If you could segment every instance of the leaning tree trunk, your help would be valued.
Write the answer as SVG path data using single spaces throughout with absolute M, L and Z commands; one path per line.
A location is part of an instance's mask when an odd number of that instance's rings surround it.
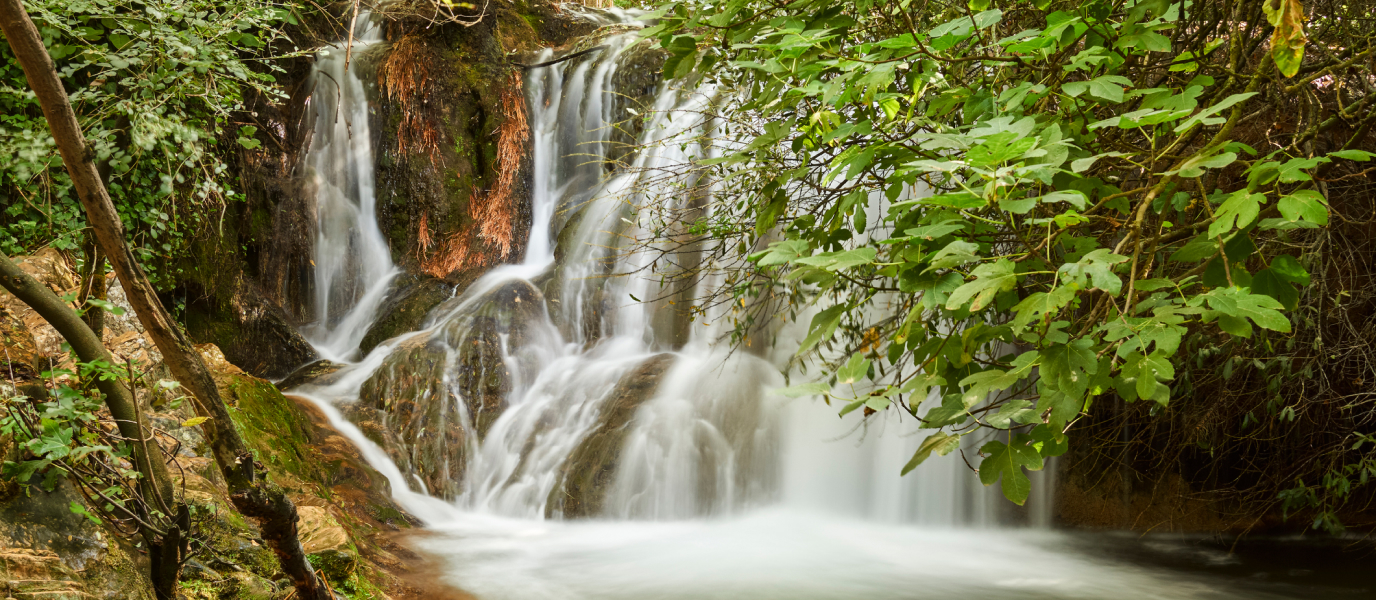
M 82 362 L 103 361 L 110 364 L 117 364 L 97 336 L 67 303 L 41 283 L 23 271 L 7 257 L 0 253 L 0 285 L 39 314 L 65 339 Z M 173 513 L 174 498 L 172 481 L 165 461 L 147 451 L 146 446 L 137 442 L 148 438 L 150 432 L 135 405 L 136 400 L 127 388 L 118 381 L 95 377 L 95 384 L 105 397 L 105 402 L 117 424 L 121 435 L 134 441 L 133 448 L 137 469 L 149 477 L 143 494 L 153 507 L 169 515 Z
M 194 396 L 197 413 L 210 419 L 203 424 L 210 447 L 230 489 L 230 496 L 238 511 L 256 520 L 264 540 L 277 556 L 284 572 L 293 580 L 299 600 L 329 600 L 333 597 L 311 568 L 297 535 L 297 510 L 281 488 L 259 478 L 253 457 L 237 430 L 204 362 L 161 304 L 147 278 L 126 244 L 123 225 L 105 188 L 62 84 L 37 30 L 19 0 L 0 0 L 0 26 L 37 96 L 98 243 L 114 269 L 140 322 L 158 347 L 174 377 Z
M 147 518 L 150 511 L 157 510 L 171 519 L 165 532 L 158 532 L 146 525 L 140 527 L 152 559 L 150 573 L 157 600 L 173 600 L 181 562 L 188 550 L 186 534 L 189 528 L 189 514 L 185 505 L 177 503 L 171 478 L 160 450 L 151 452 L 152 433 L 136 404 L 137 398 L 117 380 L 110 380 L 97 376 L 95 382 L 122 436 L 130 440 L 137 469 L 144 477 L 139 485 L 146 507 L 134 507 L 143 511 L 142 518 Z M 0 285 L 39 314 L 65 339 L 83 363 L 102 361 L 108 364 L 116 364 L 99 337 L 61 298 L 20 268 L 6 256 L 0 253 Z

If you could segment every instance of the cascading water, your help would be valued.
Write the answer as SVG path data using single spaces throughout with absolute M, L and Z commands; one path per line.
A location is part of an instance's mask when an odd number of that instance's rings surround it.
M 612 127 L 632 90 L 618 90 L 619 69 L 637 50 L 633 35 L 611 36 L 600 53 L 527 73 L 534 169 L 531 236 L 523 264 L 498 267 L 432 313 L 425 329 L 384 342 L 329 384 L 292 390 L 315 401 L 391 482 L 397 500 L 438 533 L 417 543 L 448 560 L 451 582 L 486 599 L 809 598 L 1003 597 L 1011 592 L 1029 598 L 1234 598 L 1202 580 L 1093 559 L 1076 539 L 1047 531 L 993 529 L 1006 519 L 995 491 L 981 487 L 957 455 L 931 461 L 902 479 L 899 468 L 920 441 L 915 424 L 895 418 L 870 418 L 863 433 L 817 401 L 776 399 L 767 392 L 784 384 L 779 371 L 791 349 L 782 341 L 772 353 L 731 352 L 715 338 L 733 308 L 719 305 L 688 320 L 670 300 L 694 294 L 661 282 L 649 269 L 654 253 L 633 251 L 628 241 L 642 235 L 645 175 L 714 152 L 701 144 L 718 126 L 702 116 L 720 100 L 712 89 L 680 90 L 661 83 L 650 97 L 633 153 Z M 340 187 L 322 185 L 319 257 L 355 257 L 319 268 L 321 325 L 314 338 L 343 357 L 358 345 L 392 269 L 375 228 L 362 85 L 332 62 L 316 68 L 341 82 L 343 124 L 326 117 L 327 94 L 317 87 L 317 136 L 311 163 Z M 1049 497 L 1040 498 L 1017 521 L 1047 523 Z M 603 160 L 612 155 L 632 166 L 608 174 Z M 775 333 L 780 340 L 800 339 L 796 322 Z M 689 193 L 670 200 L 689 207 L 702 200 Z M 333 48 L 322 64 L 344 54 Z M 351 180 L 338 172 L 352 164 Z
M 381 29 L 366 11 L 359 15 L 352 54 L 344 44 L 320 51 L 311 78 L 314 91 L 310 99 L 308 119 L 315 121 L 305 162 L 316 193 L 316 242 L 313 256 L 315 325 L 303 331 L 323 357 L 340 361 L 349 357 L 357 348 L 397 272 L 392 262 L 389 247 L 377 224 L 372 151 L 364 84 L 348 64 L 360 51 L 382 40 Z

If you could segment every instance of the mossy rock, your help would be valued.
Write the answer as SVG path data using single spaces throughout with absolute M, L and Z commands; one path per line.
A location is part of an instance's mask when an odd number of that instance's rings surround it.
M 622 449 L 636 412 L 643 403 L 654 397 L 663 378 L 674 362 L 674 355 L 665 353 L 653 356 L 622 377 L 601 406 L 597 425 L 579 444 L 566 460 L 559 473 L 560 483 L 551 490 L 546 506 L 546 518 L 589 518 L 601 515 L 608 491 L 614 480 Z
M 359 566 L 359 557 L 356 553 L 346 549 L 330 549 L 308 555 L 308 559 L 312 565 L 322 573 L 330 583 L 337 585 L 346 582 L 357 573 Z
M 72 513 L 69 507 L 72 503 L 85 504 L 85 500 L 64 480 L 50 493 L 35 486 L 21 491 L 16 484 L 0 500 L 0 580 L 9 596 L 20 599 L 37 598 L 60 600 L 84 600 L 92 598 L 143 598 L 151 588 L 145 568 L 135 559 L 132 545 L 104 527 Z
M 378 309 L 378 317 L 362 339 L 359 347 L 365 355 L 382 342 L 402 334 L 419 330 L 433 308 L 451 297 L 455 290 L 455 285 L 437 278 L 407 273 L 397 277 L 386 299 Z

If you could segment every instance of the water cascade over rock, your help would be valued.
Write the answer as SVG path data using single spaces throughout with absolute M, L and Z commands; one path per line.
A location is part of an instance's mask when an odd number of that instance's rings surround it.
M 314 88 L 307 118 L 314 121 L 308 154 L 305 159 L 316 194 L 316 241 L 313 261 L 315 325 L 304 333 L 324 358 L 336 360 L 347 358 L 357 349 L 396 273 L 387 243 L 378 226 L 367 98 L 355 59 L 361 51 L 383 40 L 381 27 L 374 23 L 369 13 L 363 11 L 358 18 L 352 52 L 343 44 L 320 51 L 310 80 Z

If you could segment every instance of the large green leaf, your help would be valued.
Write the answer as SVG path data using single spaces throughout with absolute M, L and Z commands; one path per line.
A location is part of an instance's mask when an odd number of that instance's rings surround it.
M 992 485 L 1002 479 L 1002 490 L 1006 498 L 1019 505 L 1024 504 L 1029 496 L 1031 488 L 1030 480 L 1024 470 L 1040 471 L 1045 463 L 1037 450 L 1018 438 L 1011 446 L 999 441 L 989 441 L 979 451 L 986 456 L 979 466 L 980 481 L 987 486 Z M 1016 436 L 1023 439 L 1027 436 Z
M 1278 207 L 1283 217 L 1291 222 L 1303 220 L 1322 226 L 1328 223 L 1327 199 L 1316 190 L 1301 190 L 1280 198 Z
M 790 262 L 823 268 L 828 271 L 836 271 L 861 265 L 872 263 L 877 255 L 877 250 L 872 247 L 863 247 L 858 249 L 836 252 L 829 252 L 807 257 L 794 259 Z
M 981 264 L 972 271 L 972 275 L 975 279 L 961 286 L 951 293 L 946 304 L 947 310 L 957 310 L 967 306 L 972 313 L 987 307 L 996 294 L 1012 289 L 1016 284 L 1015 264 L 1005 258 L 992 263 Z

